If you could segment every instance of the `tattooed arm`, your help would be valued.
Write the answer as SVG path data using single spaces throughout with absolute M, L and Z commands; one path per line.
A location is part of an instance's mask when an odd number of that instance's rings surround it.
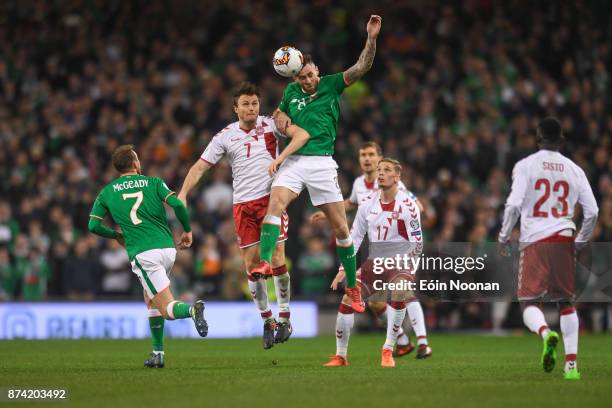
M 361 78 L 364 74 L 370 70 L 373 62 L 376 50 L 376 39 L 380 31 L 382 23 L 382 18 L 377 15 L 371 15 L 367 25 L 367 29 L 368 37 L 364 48 L 359 57 L 358 62 L 344 72 L 343 75 L 345 83 L 349 86 Z

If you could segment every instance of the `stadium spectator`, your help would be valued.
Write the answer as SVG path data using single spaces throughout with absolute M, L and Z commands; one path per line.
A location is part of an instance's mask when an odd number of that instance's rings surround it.
M 71 251 L 86 232 L 87 214 L 97 190 L 115 176 L 107 158 L 119 144 L 134 143 L 138 148 L 146 174 L 163 177 L 174 191 L 212 136 L 232 118 L 231 88 L 245 78 L 262 86 L 262 113 L 272 113 L 287 82 L 272 71 L 269 58 L 279 45 L 290 42 L 319 61 L 322 74 L 346 69 L 362 45 L 363 25 L 372 5 L 336 0 L 308 6 L 289 1 L 281 11 L 264 3 L 228 8 L 221 1 L 197 2 L 169 8 L 161 0 L 104 3 L 12 2 L 3 9 L 5 23 L 0 28 L 0 223 L 0 246 L 8 246 L 11 267 L 20 272 L 15 285 L 1 284 L 12 299 L 23 296 L 23 265 L 32 262 L 30 247 L 45 252 L 50 275 L 38 283 L 37 296 L 62 297 L 72 289 L 71 279 L 62 276 Z M 355 163 L 356 148 L 367 139 L 380 143 L 386 153 L 407 165 L 403 181 L 436 216 L 424 221 L 427 241 L 490 240 L 498 227 L 513 164 L 536 149 L 532 132 L 540 118 L 550 114 L 560 117 L 568 139 L 564 153 L 585 169 L 602 212 L 594 240 L 612 241 L 612 117 L 610 110 L 612 55 L 609 38 L 609 11 L 596 1 L 546 3 L 516 7 L 515 2 L 430 2 L 401 3 L 385 0 L 375 6 L 384 19 L 376 62 L 365 80 L 351 87 L 343 102 L 335 157 L 340 166 L 340 185 L 346 195 L 359 170 Z M 190 205 L 196 249 L 201 247 L 207 233 L 219 236 L 215 248 L 221 261 L 232 251 L 230 174 L 220 170 L 204 183 Z M 302 235 L 310 206 L 304 199 L 289 207 L 292 222 L 286 254 L 293 259 L 303 257 L 304 242 L 327 233 L 314 230 Z M 185 277 L 195 289 L 203 274 L 192 265 L 182 265 Z M 215 283 L 223 288 L 230 277 L 219 262 Z M 445 308 L 436 313 L 426 310 L 426 316 L 453 323 Z M 88 259 L 98 260 L 105 248 L 97 240 Z M 297 273 L 292 291 L 298 296 L 307 293 Z M 295 30 L 277 30 L 281 23 Z M 94 287 L 102 286 L 102 276 L 98 276 Z M 479 311 L 469 310 L 471 316 L 481 316 Z
M 74 249 L 74 253 L 68 256 L 63 266 L 63 272 L 64 286 L 68 299 L 73 300 L 93 300 L 99 290 L 100 284 L 101 267 L 98 260 L 90 257 L 88 241 L 84 238 L 75 241 Z

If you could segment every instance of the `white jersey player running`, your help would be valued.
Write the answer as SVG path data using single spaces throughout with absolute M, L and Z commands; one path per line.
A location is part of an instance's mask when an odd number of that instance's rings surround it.
M 289 301 L 290 279 L 285 263 L 284 242 L 287 238 L 288 218 L 286 212 L 281 215 L 282 222 L 280 238 L 272 262 L 272 272 L 279 309 L 278 324 L 272 315 L 268 302 L 266 281 L 261 276 L 250 273 L 259 261 L 259 241 L 262 222 L 267 210 L 271 190 L 272 178 L 268 173 L 269 168 L 277 166 L 275 160 L 283 159 L 304 145 L 309 137 L 307 132 L 295 125 L 288 127 L 286 133 L 292 140 L 279 155 L 278 148 L 278 137 L 284 136 L 276 127 L 274 122 L 271 118 L 259 116 L 259 89 L 253 84 L 244 82 L 234 95 L 234 108 L 239 120 L 229 125 L 214 136 L 197 162 L 190 169 L 178 197 L 186 205 L 188 193 L 197 185 L 203 174 L 224 157 L 228 159 L 232 169 L 233 187 L 233 213 L 236 232 L 247 272 L 249 289 L 264 322 L 263 345 L 265 349 L 271 348 L 274 344 L 286 341 L 291 334 Z
M 506 203 L 502 228 L 499 234 L 500 250 L 502 255 L 509 255 L 508 245 L 514 225 L 520 217 L 521 221 L 519 249 L 520 253 L 518 287 L 517 294 L 523 308 L 523 319 L 526 326 L 543 338 L 542 367 L 548 373 L 555 367 L 556 353 L 555 349 L 560 336 L 549 328 L 539 304 L 545 301 L 556 302 L 560 312 L 560 326 L 564 342 L 565 358 L 564 378 L 570 380 L 580 380 L 576 361 L 578 344 L 579 320 L 574 306 L 575 292 L 575 250 L 584 247 L 591 238 L 598 214 L 598 207 L 587 177 L 582 169 L 558 151 L 564 140 L 560 123 L 557 119 L 550 117 L 541 121 L 537 130 L 537 136 L 540 150 L 517 163 L 512 172 L 512 190 Z M 574 239 L 576 227 L 573 220 L 575 203 L 581 204 L 584 217 L 581 229 Z
M 381 146 L 371 141 L 362 144 L 359 149 L 359 163 L 363 174 L 355 179 L 350 196 L 344 202 L 347 212 L 358 207 L 367 197 L 379 190 L 377 175 L 377 163 L 383 158 Z M 408 302 L 407 315 L 417 337 L 417 342 L 420 347 L 417 354 L 417 358 L 425 358 L 431 356 L 431 348 L 427 348 L 428 344 L 423 310 L 420 303 L 416 297 L 412 297 Z M 402 357 L 412 352 L 415 348 L 405 330 L 400 326 L 397 341 L 397 345 L 394 351 L 394 357 Z M 371 311 L 386 324 L 387 320 L 387 315 L 389 308 L 387 302 L 368 299 L 368 305 Z M 404 192 L 415 202 L 422 214 L 423 207 L 417 197 L 407 189 L 401 179 L 398 183 L 398 189 Z M 338 320 L 342 320 L 344 314 L 350 314 L 354 312 L 351 308 L 341 304 L 338 313 Z M 318 211 L 311 216 L 311 222 L 316 222 L 326 218 L 322 211 Z
M 397 266 L 393 268 L 383 268 L 376 260 L 405 255 L 418 258 L 423 249 L 419 207 L 407 192 L 399 190 L 398 185 L 402 167 L 396 160 L 385 158 L 378 162 L 377 170 L 380 189 L 363 200 L 358 209 L 351 232 L 351 236 L 357 251 L 367 232 L 370 245 L 368 259 L 360 267 L 358 276 L 361 292 L 368 296 L 385 289 L 383 284 L 413 281 L 416 270 L 412 267 Z M 393 352 L 399 334 L 399 330 L 406 314 L 406 302 L 415 297 L 411 289 L 391 290 L 391 301 L 388 308 L 387 335 L 382 351 L 381 362 L 382 367 L 394 367 Z M 355 316 L 350 309 L 350 298 L 344 295 L 339 311 L 336 324 L 336 353 L 324 366 L 343 366 L 348 365 L 347 355 L 348 343 Z M 332 288 L 336 289 L 339 283 L 344 277 L 344 272 L 341 268 L 332 284 Z M 431 354 L 429 347 L 424 345 L 426 353 Z

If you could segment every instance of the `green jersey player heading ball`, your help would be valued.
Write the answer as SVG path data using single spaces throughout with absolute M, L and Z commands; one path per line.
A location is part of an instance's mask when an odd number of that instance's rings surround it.
M 164 367 L 163 336 L 164 320 L 182 319 L 191 317 L 199 334 L 204 338 L 208 332 L 208 327 L 204 317 L 204 302 L 199 300 L 190 305 L 175 300 L 169 288 L 170 284 L 168 275 L 175 261 L 176 251 L 171 232 L 168 226 L 164 203 L 172 207 L 185 232 L 181 236 L 178 249 L 186 249 L 192 245 L 192 235 L 190 223 L 186 208 L 161 178 L 142 176 L 140 162 L 132 145 L 122 145 L 112 155 L 112 164 L 121 175 L 105 186 L 97 197 L 91 210 L 88 230 L 105 238 L 114 239 L 126 247 L 133 271 L 138 277 L 144 289 L 144 299 L 149 311 L 149 320 L 153 344 L 153 353 L 145 362 L 145 367 Z M 108 213 L 120 227 L 122 232 L 115 231 L 101 224 L 104 218 Z
M 337 124 L 340 114 L 339 101 L 344 89 L 359 80 L 372 66 L 376 49 L 376 41 L 382 25 L 382 18 L 377 15 L 371 15 L 366 27 L 367 40 L 364 48 L 357 62 L 346 71 L 330 75 L 319 76 L 319 71 L 313 60 L 306 55 L 303 69 L 293 78 L 295 82 L 288 85 L 274 117 L 278 128 L 283 131 L 292 123 L 306 130 L 310 135 L 308 142 L 280 165 L 272 185 L 271 196 L 267 212 L 261 231 L 260 248 L 261 262 L 251 273 L 265 276 L 271 276 L 270 261 L 280 232 L 281 214 L 306 186 L 313 205 L 320 208 L 328 218 L 336 238 L 337 253 L 346 272 L 347 294 L 351 299 L 353 309 L 357 312 L 363 312 L 365 307 L 356 284 L 356 264 L 353 245 L 350 236 L 343 201 L 343 197 L 338 184 L 337 171 L 338 166 L 331 156 L 334 152 Z

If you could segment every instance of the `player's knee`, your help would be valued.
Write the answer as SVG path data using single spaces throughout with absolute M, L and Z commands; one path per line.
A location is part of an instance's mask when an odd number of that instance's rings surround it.
M 341 302 L 342 303 L 346 305 L 351 305 L 352 301 L 350 297 L 349 296 L 345 294 L 346 295 L 343 295 Z
M 273 194 L 270 199 L 268 206 L 268 212 L 267 210 L 268 215 L 280 216 L 282 212 L 287 208 L 288 202 L 281 194 Z
M 574 304 L 572 301 L 568 300 L 563 300 L 558 302 L 557 303 L 557 307 L 559 311 L 565 310 L 568 309 L 572 309 L 574 308 Z

